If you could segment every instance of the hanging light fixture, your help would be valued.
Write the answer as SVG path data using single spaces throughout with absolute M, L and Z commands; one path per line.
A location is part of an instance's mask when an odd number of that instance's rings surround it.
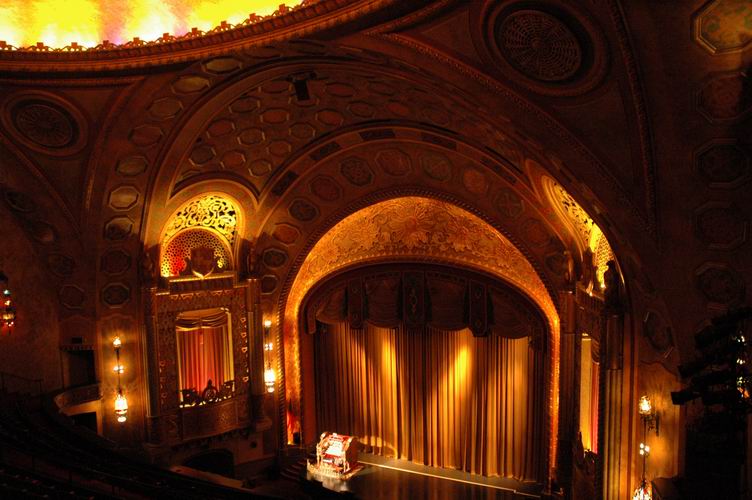
M 0 329 L 7 328 L 9 333 L 11 333 L 16 319 L 16 310 L 13 304 L 7 276 L 0 270 L 0 290 L 2 303 L 0 303 Z
M 121 383 L 121 375 L 124 370 L 124 368 L 120 361 L 120 349 L 123 343 L 118 335 L 113 341 L 113 347 L 115 351 L 116 359 L 116 364 L 114 370 L 117 374 L 117 394 L 115 400 L 114 408 L 115 414 L 119 423 L 123 423 L 127 421 L 128 405 L 127 398 L 124 396 Z

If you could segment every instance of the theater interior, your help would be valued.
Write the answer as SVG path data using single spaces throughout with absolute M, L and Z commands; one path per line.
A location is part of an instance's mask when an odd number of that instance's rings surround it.
M 0 4 L 0 425 L 0 489 L 9 498 L 466 498 L 614 500 L 752 498 L 752 314 L 745 292 L 752 275 L 750 244 L 752 2 L 748 0 L 144 0 L 116 3 L 99 0 L 9 0 Z

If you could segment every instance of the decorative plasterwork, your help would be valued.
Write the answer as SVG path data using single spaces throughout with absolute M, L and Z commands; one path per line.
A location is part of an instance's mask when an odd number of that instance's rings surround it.
M 560 20 L 544 12 L 535 10 L 518 10 L 498 22 L 496 30 L 496 39 L 502 54 L 507 61 L 528 77 L 545 82 L 556 82 L 569 79 L 578 71 L 582 63 L 582 50 L 574 33 Z
M 549 177 L 543 177 L 543 183 L 547 190 L 550 200 L 559 214 L 568 222 L 580 239 L 583 247 L 590 246 L 591 239 L 593 235 L 593 230 L 595 226 L 594 222 L 589 215 L 562 186 Z
M 0 27 L 5 43 L 0 43 L 0 50 L 40 51 L 45 50 L 74 52 L 97 50 L 110 50 L 120 47 L 135 47 L 197 37 L 257 23 L 287 14 L 304 4 L 311 5 L 316 0 L 260 0 L 241 2 L 207 2 L 200 0 L 173 0 L 169 2 L 158 0 L 144 0 L 117 5 L 117 3 L 86 0 L 70 1 L 64 10 L 54 8 L 54 3 L 38 0 L 6 0 L 3 5 Z M 23 47 L 12 47 L 13 43 Z
M 606 237 L 597 226 L 594 227 L 595 231 L 595 237 L 591 241 L 591 249 L 594 255 L 593 261 L 596 269 L 596 277 L 600 287 L 605 289 L 605 282 L 604 275 L 607 269 L 608 262 L 615 259 L 615 255 Z
M 0 44 L 0 69 L 22 71 L 47 71 L 108 70 L 168 64 L 214 56 L 256 46 L 263 46 L 271 43 L 308 36 L 317 31 L 328 29 L 403 3 L 399 0 L 306 0 L 296 9 L 279 9 L 278 14 L 270 18 L 260 18 L 254 15 L 239 24 L 223 23 L 208 32 L 192 31 L 181 37 L 163 36 L 153 41 L 134 40 L 123 45 L 101 44 L 89 51 L 79 44 L 72 44 L 60 49 L 54 49 L 43 44 L 38 44 L 21 50 L 8 44 Z
M 36 91 L 25 91 L 14 94 L 5 103 L 2 118 L 3 123 L 12 136 L 25 146 L 31 149 L 48 155 L 63 156 L 75 154 L 86 145 L 87 133 L 86 121 L 80 112 L 71 103 L 57 95 L 48 92 Z
M 589 249 L 593 256 L 593 263 L 595 267 L 597 281 L 601 288 L 605 286 L 603 276 L 607 268 L 607 262 L 615 259 L 615 255 L 605 235 L 600 228 L 589 215 L 564 188 L 549 177 L 543 177 L 542 181 L 549 199 L 555 210 L 571 229 L 581 250 Z
M 226 198 L 216 195 L 207 195 L 189 202 L 171 218 L 164 231 L 162 241 L 166 243 L 183 230 L 194 228 L 210 229 L 222 236 L 231 248 L 235 240 L 238 221 L 237 216 L 238 212 L 234 204 Z
M 489 2 L 478 10 L 478 18 L 473 21 L 480 29 L 482 37 L 475 43 L 486 63 L 496 67 L 503 73 L 503 78 L 512 79 L 527 91 L 562 97 L 587 93 L 602 82 L 607 70 L 608 51 L 601 31 L 587 12 L 556 2 L 530 4 L 525 2 Z
M 518 287 L 534 299 L 552 322 L 557 315 L 554 305 L 541 279 L 521 252 L 496 230 L 476 216 L 449 203 L 427 198 L 403 197 L 378 203 L 349 216 L 337 224 L 318 241 L 306 258 L 294 282 L 288 299 L 286 312 L 291 319 L 295 317 L 300 301 L 308 290 L 319 280 L 339 270 L 360 262 L 378 261 L 387 258 L 427 260 L 458 263 L 485 270 L 503 278 Z
M 231 253 L 215 232 L 198 229 L 183 231 L 170 240 L 162 250 L 162 256 L 160 270 L 163 277 L 180 275 L 185 269 L 186 264 L 191 257 L 191 250 L 200 247 L 213 249 L 213 256 L 217 271 L 224 271 L 230 268 L 231 260 L 229 256 Z
M 752 4 L 747 0 L 715 0 L 707 3 L 694 17 L 693 36 L 696 42 L 713 54 L 717 54 L 742 51 L 747 48 L 752 40 Z

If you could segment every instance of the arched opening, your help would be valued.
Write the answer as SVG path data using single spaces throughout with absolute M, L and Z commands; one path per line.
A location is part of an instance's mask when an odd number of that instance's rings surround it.
M 284 367 L 281 399 L 286 417 L 288 442 L 313 443 L 318 433 L 316 406 L 312 404 L 317 398 L 315 377 L 300 377 L 314 372 L 315 342 L 302 333 L 316 331 L 316 324 L 301 306 L 312 291 L 332 277 L 362 266 L 378 264 L 393 267 L 400 263 L 428 263 L 480 273 L 499 280 L 534 306 L 538 312 L 545 340 L 535 370 L 540 368 L 540 381 L 526 400 L 540 406 L 540 412 L 536 414 L 536 430 L 525 436 L 537 442 L 538 460 L 531 460 L 530 472 L 519 469 L 471 465 L 470 461 L 428 460 L 432 464 L 464 468 L 483 474 L 512 476 L 546 483 L 555 450 L 557 399 L 558 327 L 559 321 L 555 306 L 545 286 L 531 264 L 513 244 L 482 219 L 450 203 L 422 197 L 404 197 L 373 204 L 345 218 L 335 225 L 316 243 L 303 262 L 287 297 L 283 327 L 282 362 Z M 465 365 L 477 342 L 469 330 L 477 331 L 473 324 L 458 322 L 439 325 L 466 348 L 465 361 Z M 493 350 L 485 349 L 483 355 L 510 353 L 515 349 L 497 335 L 487 342 L 497 342 Z M 396 343 L 401 334 L 398 328 L 392 332 L 374 333 L 382 336 L 387 346 Z M 435 371 L 441 366 L 458 365 L 447 357 L 434 367 L 419 367 L 413 364 L 410 369 Z M 431 450 L 393 449 L 395 456 L 415 456 Z M 488 359 L 474 356 L 472 366 L 487 366 Z M 439 338 L 429 336 L 426 323 L 423 327 L 425 343 Z M 461 299 L 454 298 L 447 301 L 464 303 L 464 294 Z M 378 448 L 378 438 L 368 446 Z M 464 309 L 455 316 L 465 318 Z M 477 414 L 469 420 L 479 422 Z M 500 417 L 496 415 L 491 418 L 496 423 Z M 447 309 L 437 308 L 436 315 Z M 319 364 L 325 361 L 319 355 Z M 394 362 L 400 355 L 395 352 Z
M 220 195 L 209 194 L 190 200 L 174 213 L 164 226 L 160 240 L 161 245 L 159 264 L 161 277 L 184 275 L 201 277 L 213 272 L 221 272 L 233 269 L 237 248 L 239 221 L 241 215 L 236 203 L 227 197 Z
M 544 315 L 519 292 L 495 278 L 461 268 L 417 263 L 392 263 L 357 268 L 322 282 L 305 299 L 302 310 L 308 324 L 316 327 L 300 340 L 308 346 L 302 350 L 314 359 L 315 393 L 306 395 L 304 403 L 315 415 L 317 432 L 332 431 L 358 436 L 366 452 L 435 467 L 456 469 L 475 474 L 541 482 L 545 474 L 544 428 L 546 327 Z

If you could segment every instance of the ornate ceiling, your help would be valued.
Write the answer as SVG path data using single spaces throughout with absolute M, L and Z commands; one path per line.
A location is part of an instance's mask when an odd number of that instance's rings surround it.
M 223 192 L 240 204 L 242 245 L 256 245 L 267 312 L 280 309 L 309 250 L 336 223 L 364 206 L 397 197 L 422 196 L 456 204 L 496 229 L 520 250 L 551 294 L 567 286 L 565 249 L 577 257 L 587 227 L 574 225 L 552 204 L 541 179 L 552 178 L 609 238 L 630 288 L 629 298 L 688 336 L 714 311 L 745 300 L 749 269 L 747 246 L 750 208 L 745 189 L 750 177 L 748 67 L 751 61 L 749 29 L 738 16 L 745 4 L 728 0 L 698 1 L 672 5 L 651 2 L 477 1 L 396 2 L 323 0 L 274 19 L 197 39 L 93 52 L 0 51 L 0 180 L 4 204 L 36 244 L 40 262 L 49 267 L 63 316 L 129 314 L 136 310 L 142 255 L 158 243 L 163 225 L 183 204 L 207 192 Z M 681 354 L 692 355 L 688 341 Z
M 179 37 L 196 29 L 206 33 L 226 22 L 235 26 L 248 21 L 259 22 L 266 16 L 283 13 L 300 4 L 301 0 L 185 0 L 142 0 L 117 3 L 101 0 L 42 0 L 20 1 L 12 0 L 4 2 L 0 8 L 0 39 L 10 45 L 23 48 L 40 43 L 54 49 L 75 45 L 85 48 L 106 48 L 108 44 L 121 45 L 137 38 L 146 42 L 157 40 L 165 34 Z

